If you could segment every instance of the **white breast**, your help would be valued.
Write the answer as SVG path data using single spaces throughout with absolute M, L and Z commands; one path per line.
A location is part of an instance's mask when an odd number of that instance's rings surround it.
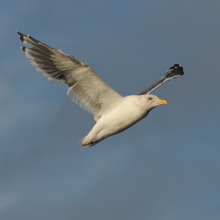
M 96 141 L 98 142 L 104 139 L 109 136 L 116 134 L 123 131 L 137 122 L 143 118 L 147 115 L 147 110 L 145 106 L 145 110 L 143 104 L 141 104 L 140 99 L 138 96 L 129 96 L 124 98 L 123 102 L 116 108 L 110 112 L 102 116 L 85 139 L 86 142 Z

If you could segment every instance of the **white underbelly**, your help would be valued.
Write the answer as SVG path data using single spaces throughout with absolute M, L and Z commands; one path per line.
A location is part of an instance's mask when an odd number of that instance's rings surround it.
M 126 129 L 131 126 L 137 122 L 141 119 L 143 118 L 143 114 L 142 114 L 139 112 L 135 112 L 125 111 L 127 112 L 119 113 L 118 115 L 118 113 L 106 115 L 106 121 L 104 117 L 103 119 L 103 123 L 106 124 L 109 129 L 109 130 L 114 131 L 117 133 L 122 131 Z
M 136 96 L 131 96 L 129 97 L 125 97 L 124 100 L 118 107 L 107 113 L 102 115 L 101 117 L 89 133 L 83 140 L 83 144 L 88 144 L 92 142 L 98 142 L 108 137 L 109 136 L 116 134 L 125 130 L 146 116 L 148 112 L 147 108 L 144 103 L 139 101 L 140 97 Z
M 94 128 L 99 134 L 99 138 L 104 138 L 118 133 L 123 131 L 131 126 L 143 118 L 147 115 L 146 111 L 141 110 L 132 106 L 127 106 L 122 105 L 109 113 L 105 115 L 103 115 L 94 127 Z

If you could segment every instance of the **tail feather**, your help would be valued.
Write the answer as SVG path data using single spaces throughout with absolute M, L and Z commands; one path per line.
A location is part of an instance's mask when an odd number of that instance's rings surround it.
M 94 143 L 91 143 L 87 145 L 85 145 L 82 143 L 85 138 L 86 137 L 82 138 L 79 142 L 81 150 L 83 148 L 88 148 L 93 146 L 97 144 L 99 142 Z
M 82 138 L 79 142 L 80 146 L 80 148 L 84 148 L 85 147 L 82 143 L 85 138 L 86 137 Z

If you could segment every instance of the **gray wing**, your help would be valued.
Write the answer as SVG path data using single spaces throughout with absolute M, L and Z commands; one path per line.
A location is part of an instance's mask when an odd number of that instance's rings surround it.
M 146 89 L 139 94 L 139 95 L 148 94 L 149 94 L 155 89 L 161 85 L 165 83 L 165 82 L 178 77 L 184 74 L 183 69 L 183 67 L 182 66 L 178 64 L 174 64 L 164 75 L 160 80 L 156 82 Z
M 89 112 L 93 114 L 96 121 L 104 114 L 113 108 L 117 105 L 122 101 L 123 97 L 120 95 L 110 87 L 96 74 L 93 71 L 89 66 L 79 60 L 64 53 L 60 50 L 54 49 L 38 41 L 30 36 L 26 36 L 18 32 L 17 32 L 22 42 L 28 46 L 32 48 L 22 47 L 20 48 L 24 51 L 27 58 L 30 58 L 30 62 L 33 67 L 46 78 L 51 82 L 68 84 L 69 88 L 67 94 L 72 100 L 78 104 L 83 108 Z

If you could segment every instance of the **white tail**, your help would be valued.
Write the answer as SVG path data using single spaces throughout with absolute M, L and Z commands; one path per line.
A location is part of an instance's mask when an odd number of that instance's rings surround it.
M 82 145 L 82 143 L 85 138 L 85 137 L 79 141 L 81 149 L 82 148 L 88 148 L 93 146 L 99 142 L 93 143 L 91 143 L 85 146 L 83 143 Z

